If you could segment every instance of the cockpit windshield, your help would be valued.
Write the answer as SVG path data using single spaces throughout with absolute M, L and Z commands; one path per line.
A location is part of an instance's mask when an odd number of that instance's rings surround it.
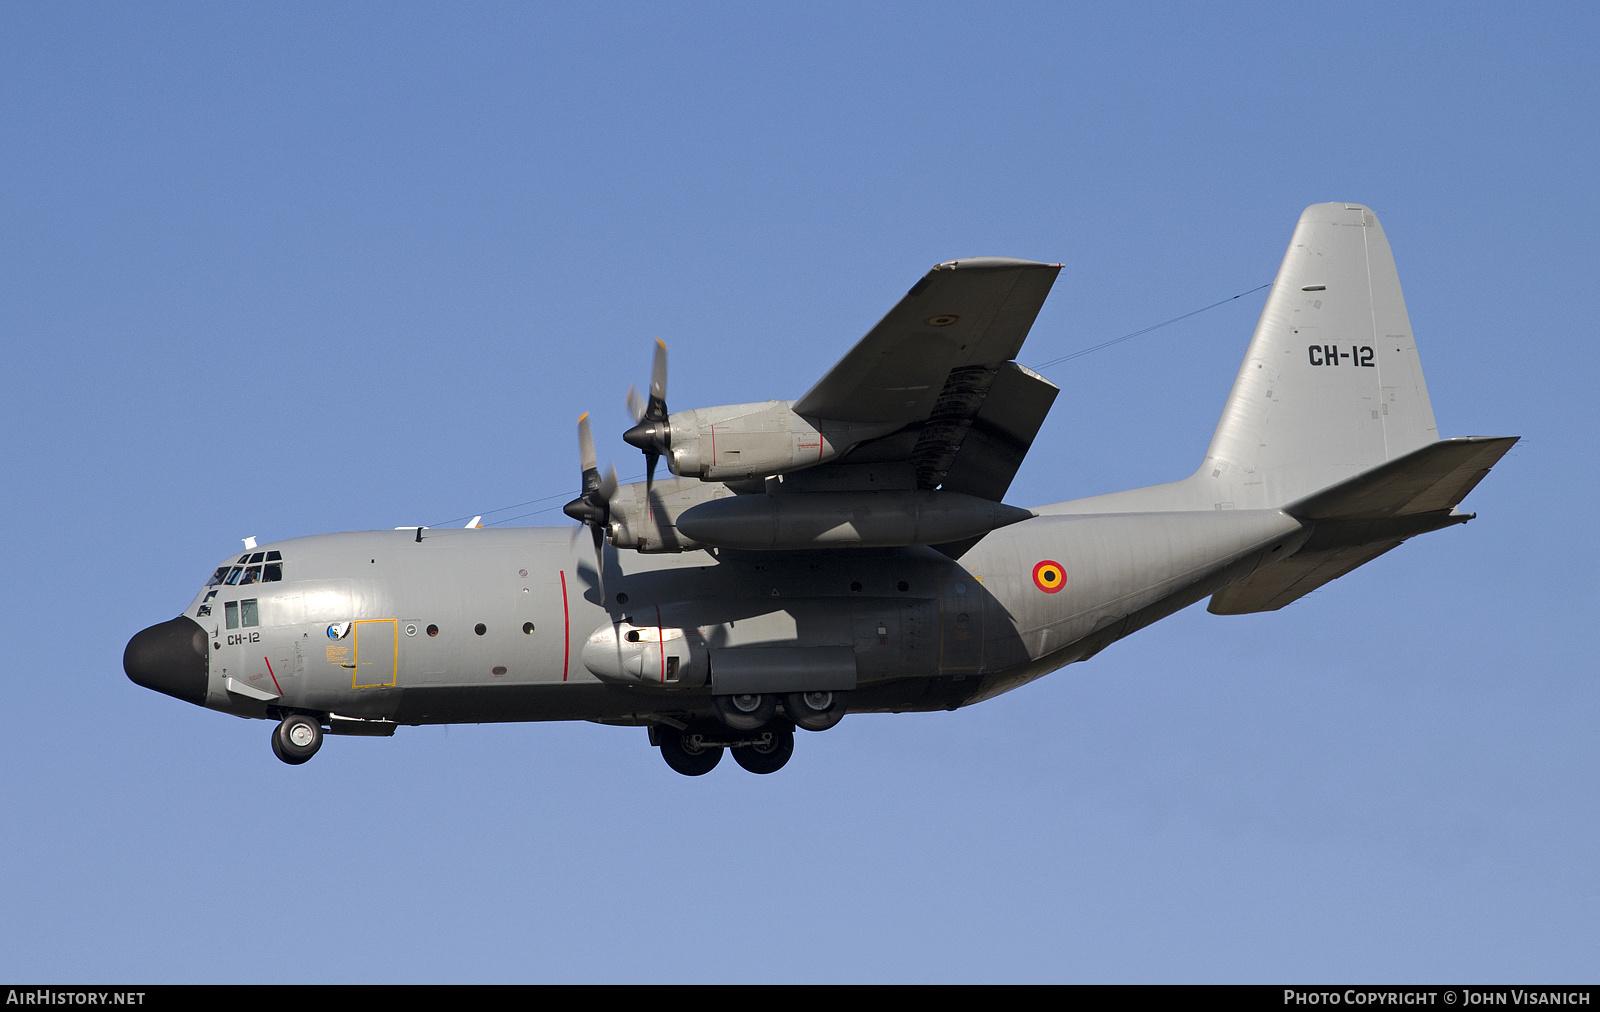
M 242 555 L 232 564 L 219 567 L 207 583 L 207 588 L 221 585 L 235 586 L 271 582 L 279 582 L 283 580 L 281 553 L 274 551 L 247 553 Z

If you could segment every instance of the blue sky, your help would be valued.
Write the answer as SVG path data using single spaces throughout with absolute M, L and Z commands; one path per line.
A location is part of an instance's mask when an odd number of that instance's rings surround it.
M 0 431 L 4 433 L 0 598 L 0 976 L 61 981 L 1593 981 L 1600 949 L 1600 699 L 1592 656 L 1595 466 L 1596 13 L 1589 5 L 913 5 L 7 5 L 0 14 Z M 1277 614 L 1221 618 L 1194 608 L 1017 692 L 957 713 L 856 717 L 806 740 L 780 775 L 677 777 L 633 729 L 557 724 L 405 729 L 390 740 L 336 739 L 304 768 L 272 758 L 266 722 L 243 722 L 137 688 L 120 671 L 127 637 L 176 613 L 238 540 L 439 522 L 568 492 L 578 480 L 573 420 L 593 410 L 602 453 L 633 474 L 623 392 L 647 378 L 652 337 L 670 343 L 675 408 L 799 395 L 935 261 L 994 253 L 1066 264 L 1022 356 L 1041 363 L 1269 282 L 1302 207 L 1328 199 L 1372 205 L 1392 242 L 1442 434 L 1525 437 L 1464 504 L 1479 520 L 1414 541 Z M 1048 371 L 1063 392 L 1010 493 L 1023 506 L 1172 479 L 1198 464 L 1264 298 L 1260 293 Z

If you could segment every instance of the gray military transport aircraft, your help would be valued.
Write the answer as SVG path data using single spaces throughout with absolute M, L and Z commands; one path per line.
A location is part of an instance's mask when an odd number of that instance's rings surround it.
M 647 481 L 623 485 L 598 470 L 586 415 L 578 424 L 584 492 L 564 510 L 591 529 L 593 552 L 567 528 L 413 529 L 326 534 L 255 546 L 223 563 L 180 616 L 137 633 L 125 648 L 124 670 L 136 684 L 236 716 L 277 720 L 271 747 L 286 764 L 308 761 L 327 734 L 391 736 L 398 725 L 564 719 L 643 727 L 672 770 L 704 775 L 728 748 L 747 771 L 774 773 L 791 757 L 795 728 L 823 732 L 849 713 L 957 709 L 1019 687 L 1206 597 L 1221 616 L 1276 610 L 1399 545 L 1404 539 L 1473 519 L 1455 508 L 1518 437 L 1439 438 L 1389 245 L 1372 210 L 1338 202 L 1313 205 L 1302 214 L 1203 462 L 1193 475 L 1172 483 L 1026 509 L 1001 502 L 1058 391 L 1015 359 L 1062 265 L 987 256 L 938 264 L 801 399 L 668 412 L 665 347 L 658 342 L 649 398 L 630 397 L 638 424 L 622 437 L 646 454 Z M 661 457 L 673 476 L 654 477 Z

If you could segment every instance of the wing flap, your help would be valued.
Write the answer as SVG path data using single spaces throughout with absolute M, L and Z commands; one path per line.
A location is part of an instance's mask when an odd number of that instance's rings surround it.
M 987 396 L 966 433 L 943 480 L 942 488 L 996 501 L 1002 500 L 1059 392 L 1059 388 L 1034 372 L 1009 361 L 997 373 Z

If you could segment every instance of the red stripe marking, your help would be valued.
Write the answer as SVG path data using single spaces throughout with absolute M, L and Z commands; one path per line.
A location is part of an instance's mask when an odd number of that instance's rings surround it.
M 269 674 L 272 678 L 279 695 L 283 695 L 281 688 L 278 683 L 269 660 L 268 658 L 264 657 L 264 661 L 268 668 Z
M 567 590 L 564 569 L 560 574 L 563 605 L 564 635 L 563 682 L 568 679 L 568 666 L 570 650 L 570 621 L 568 608 Z
M 665 684 L 665 658 L 666 660 L 664 637 L 662 630 L 660 610 L 659 606 L 656 605 L 658 638 L 658 646 L 661 659 L 661 684 Z

